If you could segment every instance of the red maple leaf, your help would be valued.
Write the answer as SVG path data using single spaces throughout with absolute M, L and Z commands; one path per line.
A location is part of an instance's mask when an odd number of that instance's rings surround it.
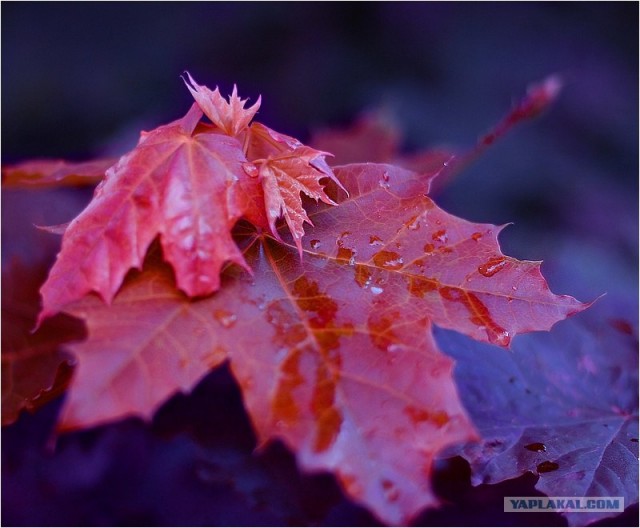
M 505 346 L 520 332 L 548 329 L 557 321 L 585 307 L 574 298 L 551 294 L 536 264 L 503 257 L 497 242 L 498 227 L 464 221 L 442 211 L 425 194 L 428 186 L 418 174 L 387 165 L 363 164 L 336 168 L 337 176 L 346 183 L 349 194 L 336 209 L 319 204 L 307 211 L 314 224 L 299 260 L 295 240 L 282 233 L 283 242 L 246 224 L 238 227 L 234 237 L 254 275 L 229 266 L 222 275 L 223 287 L 213 295 L 199 300 L 189 299 L 175 289 L 171 271 L 155 254 L 141 273 L 129 279 L 110 307 L 90 295 L 66 309 L 88 323 L 89 339 L 71 348 L 78 359 L 77 372 L 59 423 L 62 430 L 86 427 L 131 415 L 149 418 L 174 391 L 190 389 L 211 368 L 228 359 L 261 442 L 280 437 L 293 449 L 304 469 L 334 471 L 349 496 L 371 508 L 385 523 L 406 524 L 421 509 L 439 503 L 429 484 L 432 458 L 446 445 L 474 437 L 475 433 L 458 398 L 452 376 L 452 361 L 439 352 L 430 332 L 433 324 L 455 329 L 483 341 Z
M 35 333 L 31 333 L 39 308 L 38 289 L 46 273 L 46 268 L 39 266 L 29 267 L 14 259 L 3 271 L 2 276 L 2 426 L 15 422 L 22 410 L 33 411 L 63 393 L 69 382 L 73 357 L 61 347 L 65 343 L 82 340 L 85 336 L 81 322 L 62 314 L 57 315 L 44 323 Z
M 325 153 L 307 147 L 258 123 L 246 128 L 260 103 L 246 110 L 235 89 L 228 103 L 218 93 L 198 85 L 189 77 L 196 102 L 184 118 L 141 135 L 138 145 L 109 169 L 87 208 L 66 227 L 61 250 L 42 291 L 43 308 L 39 321 L 59 311 L 67 304 L 92 291 L 99 293 L 105 301 L 110 302 L 130 268 L 140 268 L 150 244 L 158 235 L 166 258 L 174 267 L 179 288 L 191 296 L 206 295 L 218 290 L 220 270 L 227 261 L 249 269 L 231 236 L 231 229 L 242 216 L 277 235 L 275 224 L 277 217 L 284 216 L 301 251 L 302 223 L 308 220 L 302 206 L 301 191 L 314 199 L 334 204 L 325 194 L 320 180 L 327 178 L 338 183 L 324 160 Z M 198 125 L 204 111 L 216 126 Z
M 423 508 L 439 504 L 430 484 L 433 457 L 446 446 L 477 437 L 460 401 L 452 375 L 453 361 L 440 353 L 431 333 L 435 324 L 505 348 L 518 333 L 549 329 L 554 323 L 587 307 L 573 298 L 551 294 L 536 262 L 524 262 L 502 255 L 497 239 L 501 227 L 468 222 L 440 210 L 428 195 L 431 179 L 442 172 L 442 157 L 428 157 L 421 174 L 386 164 L 360 163 L 330 169 L 324 159 L 327 154 L 252 121 L 260 102 L 247 109 L 235 90 L 229 100 L 188 78 L 196 102 L 184 118 L 141 135 L 139 144 L 110 168 L 88 207 L 66 229 L 60 254 L 42 290 L 44 305 L 40 320 L 60 310 L 83 319 L 88 327 L 88 340 L 68 347 L 77 359 L 77 367 L 59 422 L 60 431 L 88 427 L 132 415 L 148 419 L 176 391 L 188 391 L 212 369 L 229 360 L 261 444 L 278 437 L 293 449 L 302 468 L 334 472 L 347 494 L 390 524 L 406 524 Z M 550 98 L 537 103 L 536 92 L 493 132 L 496 138 L 518 120 L 537 113 Z M 458 169 L 491 142 L 483 140 L 478 147 L 449 166 Z M 302 194 L 314 200 L 303 208 Z M 199 123 L 204 112 L 213 124 Z M 311 226 L 305 239 L 304 222 Z
M 249 130 L 247 141 L 249 157 L 254 160 L 252 164 L 260 178 L 265 197 L 266 212 L 271 232 L 277 237 L 276 221 L 283 216 L 294 238 L 298 251 L 302 254 L 301 240 L 304 234 L 303 223 L 311 224 L 300 199 L 300 192 L 317 201 L 336 206 L 326 193 L 320 179 L 327 178 L 344 190 L 343 186 L 336 178 L 324 159 L 328 153 L 303 145 L 294 138 L 278 133 L 259 123 L 254 123 Z

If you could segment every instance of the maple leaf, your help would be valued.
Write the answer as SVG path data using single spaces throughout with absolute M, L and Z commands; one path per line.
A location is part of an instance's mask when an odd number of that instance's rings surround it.
M 244 108 L 246 101 L 239 98 L 237 94 L 237 87 L 234 85 L 232 94 L 227 102 L 221 95 L 217 87 L 213 92 L 205 86 L 198 85 L 193 79 L 189 73 L 185 72 L 188 78 L 183 80 L 204 114 L 218 127 L 226 134 L 230 136 L 235 137 L 247 127 L 257 112 L 261 104 L 261 98 L 259 97 L 255 104 L 247 109 Z
M 130 268 L 141 266 L 149 246 L 158 234 L 166 256 L 176 271 L 178 286 L 190 295 L 204 295 L 218 289 L 220 269 L 227 260 L 246 267 L 244 260 L 230 234 L 231 228 L 244 213 L 251 193 L 245 188 L 252 183 L 247 175 L 243 185 L 233 185 L 244 172 L 241 165 L 246 162 L 240 144 L 236 139 L 220 134 L 193 133 L 202 113 L 195 104 L 184 118 L 142 135 L 138 146 L 107 171 L 106 179 L 99 185 L 89 206 L 69 224 L 63 237 L 62 248 L 46 282 L 42 288 L 43 306 L 40 321 L 59 310 L 66 304 L 92 291 L 98 292 L 104 300 L 110 301 Z
M 326 194 L 320 180 L 327 179 L 341 186 L 324 160 L 325 153 L 306 147 L 293 138 L 278 133 L 258 123 L 246 129 L 260 102 L 246 111 L 235 90 L 228 104 L 218 93 L 196 84 L 190 76 L 188 86 L 197 101 L 184 118 L 141 135 L 138 145 L 109 169 L 88 207 L 70 223 L 50 228 L 52 232 L 64 232 L 62 248 L 42 290 L 43 308 L 39 322 L 91 291 L 98 292 L 105 302 L 110 302 L 130 268 L 140 268 L 150 245 L 158 235 L 166 257 L 175 269 L 178 287 L 191 296 L 206 295 L 218 290 L 220 270 L 226 262 L 233 262 L 249 270 L 230 233 L 236 222 L 243 216 L 259 228 L 269 229 L 278 238 L 275 222 L 283 215 L 301 252 L 302 225 L 308 218 L 303 207 L 301 193 L 331 205 L 336 205 Z M 203 111 L 207 112 L 216 127 L 199 124 Z
M 3 188 L 33 188 L 67 186 L 93 185 L 101 181 L 104 177 L 106 170 L 115 164 L 118 159 L 112 158 L 108 158 L 81 162 L 70 162 L 62 160 L 46 159 L 29 161 L 2 167 L 2 182 Z
M 497 482 L 517 477 L 528 471 L 540 476 L 535 488 L 549 496 L 562 497 L 623 497 L 625 508 L 638 502 L 638 378 L 637 333 L 629 323 L 620 323 L 620 311 L 609 297 L 601 300 L 583 316 L 559 326 L 546 334 L 532 335 L 519 340 L 510 354 L 451 333 L 438 332 L 438 341 L 446 352 L 456 359 L 456 378 L 462 399 L 481 435 L 483 441 L 447 451 L 449 455 L 459 454 L 468 459 L 473 469 L 472 482 L 476 484 Z M 583 526 L 616 514 L 609 512 L 562 513 L 572 526 Z
M 110 307 L 90 295 L 65 309 L 87 321 L 89 340 L 71 347 L 78 360 L 77 372 L 62 413 L 61 430 L 85 427 L 132 415 L 149 418 L 172 392 L 189 389 L 211 368 L 228 358 L 261 443 L 280 437 L 294 450 L 303 469 L 333 471 L 349 496 L 370 508 L 380 519 L 392 524 L 406 523 L 422 509 L 439 503 L 429 484 L 433 456 L 447 445 L 476 437 L 459 399 L 452 377 L 453 362 L 441 354 L 430 333 L 433 324 L 458 330 L 480 340 L 506 346 L 518 332 L 549 329 L 555 322 L 586 307 L 573 298 L 551 294 L 539 271 L 539 263 L 521 262 L 502 256 L 496 239 L 499 227 L 467 222 L 441 211 L 426 194 L 426 181 L 413 172 L 386 165 L 362 164 L 335 169 L 350 194 L 337 208 L 316 205 L 308 212 L 315 225 L 300 261 L 295 241 L 282 243 L 247 226 L 239 226 L 235 237 L 254 273 L 252 277 L 235 267 L 225 268 L 224 287 L 208 298 L 191 300 L 175 289 L 170 268 L 151 258 L 143 272 L 129 279 Z
M 56 316 L 48 321 L 34 333 L 31 333 L 39 308 L 38 288 L 46 274 L 46 267 L 28 267 L 15 260 L 3 269 L 2 280 L 2 426 L 16 421 L 21 411 L 25 410 L 34 411 L 62 393 L 66 388 L 69 381 L 73 357 L 62 349 L 62 344 L 83 339 L 84 335 L 83 327 L 80 322 L 62 314 Z
M 311 223 L 302 204 L 301 192 L 313 199 L 332 205 L 337 205 L 326 193 L 323 185 L 319 181 L 327 178 L 345 192 L 344 188 L 327 164 L 324 157 L 331 154 L 302 145 L 297 139 L 276 132 L 259 123 L 253 123 L 249 131 L 247 155 L 253 160 L 252 164 L 260 179 L 264 193 L 267 217 L 270 229 L 273 235 L 279 238 L 275 222 L 283 216 L 292 234 L 299 252 L 302 256 L 302 246 L 301 241 L 304 234 L 303 223 Z

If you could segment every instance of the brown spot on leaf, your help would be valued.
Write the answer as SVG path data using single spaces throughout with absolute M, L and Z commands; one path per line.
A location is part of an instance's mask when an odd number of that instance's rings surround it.
M 339 433 L 342 423 L 342 416 L 336 407 L 335 398 L 337 375 L 335 371 L 331 373 L 325 364 L 321 364 L 318 368 L 316 374 L 316 381 L 313 393 L 311 405 L 311 409 L 316 422 L 316 433 L 313 446 L 314 452 L 321 452 L 326 450 L 332 445 Z
M 437 290 L 437 282 L 435 279 L 417 276 L 408 276 L 407 282 L 408 290 L 411 295 L 421 298 L 424 298 L 425 294 L 433 291 Z
M 429 422 L 439 427 L 441 427 L 450 421 L 449 415 L 443 411 L 430 412 L 425 409 L 420 409 L 413 406 L 409 405 L 404 409 L 404 413 L 410 418 L 414 425 L 418 425 L 424 422 Z
M 358 285 L 362 287 L 366 286 L 370 283 L 372 276 L 370 272 L 369 267 L 364 265 L 359 264 L 355 266 L 355 280 Z
M 343 264 L 346 263 L 353 264 L 353 260 L 355 257 L 355 252 L 351 249 L 344 247 L 339 247 L 336 257 L 336 260 Z
M 448 301 L 461 303 L 468 309 L 470 316 L 470 321 L 474 324 L 485 329 L 488 339 L 491 343 L 503 346 L 508 346 L 510 342 L 511 338 L 510 334 L 493 320 L 488 309 L 476 295 L 460 288 L 452 287 L 442 287 L 439 291 L 443 299 Z
M 403 259 L 397 252 L 383 250 L 373 255 L 373 261 L 376 266 L 389 270 L 400 270 L 403 266 Z
M 300 372 L 300 366 L 301 350 L 293 350 L 280 367 L 281 374 L 272 405 L 273 413 L 275 421 L 282 421 L 286 424 L 295 424 L 299 418 L 300 410 L 295 400 L 294 395 L 294 390 L 306 381 Z
M 399 341 L 393 330 L 394 321 L 400 320 L 402 318 L 398 312 L 387 315 L 381 315 L 373 313 L 370 316 L 367 323 L 371 341 L 379 349 L 386 352 L 389 346 Z

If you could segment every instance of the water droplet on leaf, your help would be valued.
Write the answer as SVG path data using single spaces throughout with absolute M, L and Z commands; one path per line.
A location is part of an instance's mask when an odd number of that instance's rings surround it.
M 497 329 L 496 333 L 490 332 L 489 335 L 489 341 L 494 344 L 505 347 L 509 345 L 511 341 L 511 336 L 509 332 L 505 330 L 501 329 Z
M 230 328 L 234 326 L 237 320 L 237 316 L 231 312 L 221 309 L 214 311 L 214 318 L 225 328 Z
M 369 244 L 372 246 L 381 246 L 384 244 L 381 238 L 375 235 L 371 235 L 369 240 Z
M 491 277 L 497 273 L 504 268 L 507 262 L 504 257 L 494 257 L 478 267 L 478 272 L 482 275 L 486 277 Z
M 379 181 L 379 186 L 384 189 L 389 189 L 390 185 L 389 182 L 390 178 L 388 172 L 385 171 L 382 176 L 382 177 Z
M 420 227 L 420 220 L 421 220 L 420 216 L 414 216 L 404 224 L 409 230 L 415 231 L 419 229 Z
M 399 492 L 395 484 L 390 481 L 386 479 L 382 481 L 382 486 L 386 497 L 388 501 L 393 502 L 399 499 Z
M 249 162 L 245 162 L 242 166 L 243 169 L 246 174 L 251 177 L 254 178 L 258 177 L 259 173 L 258 169 L 254 164 Z
M 555 462 L 549 461 L 545 461 L 537 465 L 537 469 L 538 473 L 545 473 L 554 471 L 558 469 L 559 469 L 559 465 Z
M 448 240 L 448 236 L 445 230 L 438 230 L 432 234 L 432 240 L 445 244 Z
M 539 442 L 535 442 L 524 446 L 524 448 L 530 451 L 537 452 L 545 452 L 547 449 L 545 445 L 545 444 Z

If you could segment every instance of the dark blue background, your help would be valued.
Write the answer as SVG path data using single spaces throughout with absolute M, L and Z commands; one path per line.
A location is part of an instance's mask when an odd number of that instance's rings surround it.
M 241 97 L 264 97 L 259 119 L 282 132 L 305 139 L 312 128 L 347 123 L 363 110 L 384 106 L 391 110 L 405 131 L 407 150 L 442 144 L 467 147 L 511 106 L 530 84 L 556 72 L 564 77 L 566 87 L 556 105 L 542 118 L 521 127 L 455 180 L 437 200 L 448 210 L 472 220 L 497 223 L 516 221 L 502 236 L 504 252 L 522 258 L 548 260 L 544 269 L 554 291 L 590 300 L 605 291 L 637 299 L 638 216 L 638 5 L 634 3 L 116 3 L 2 3 L 2 162 L 45 156 L 81 159 L 95 155 L 120 154 L 135 144 L 138 132 L 184 115 L 192 100 L 178 75 L 188 69 L 198 82 L 227 91 L 237 82 Z M 44 449 L 56 405 L 3 430 L 2 524 L 86 525 L 311 524 L 371 524 L 368 514 L 344 500 L 330 477 L 300 477 L 289 454 L 277 444 L 261 458 L 250 457 L 253 439 L 236 388 L 223 371 L 210 375 L 191 397 L 174 398 L 161 412 L 151 430 L 131 421 L 60 438 L 55 454 Z M 456 461 L 439 472 L 439 490 L 454 503 L 417 521 L 444 525 L 563 524 L 562 517 L 550 514 L 534 517 L 501 514 L 503 494 L 535 494 L 532 475 L 502 485 L 470 489 L 464 462 Z M 13 219 L 3 213 L 3 247 Z M 637 302 L 624 316 L 637 321 Z

